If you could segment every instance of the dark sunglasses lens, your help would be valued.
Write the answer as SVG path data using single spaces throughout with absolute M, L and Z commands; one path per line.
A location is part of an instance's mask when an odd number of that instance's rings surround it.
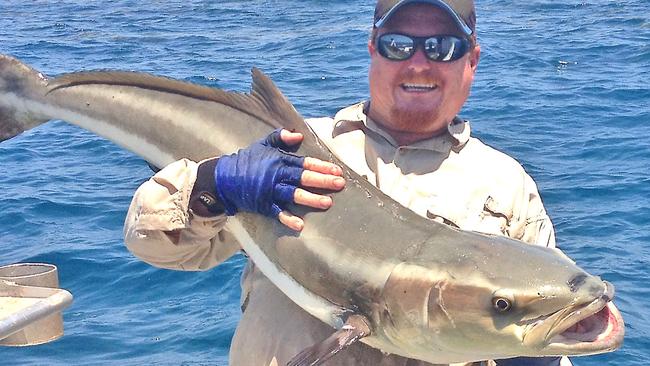
M 429 38 L 414 37 L 398 34 L 387 33 L 380 36 L 377 41 L 377 47 L 380 54 L 384 57 L 391 60 L 400 61 L 409 59 L 415 52 L 417 48 L 423 47 L 428 58 L 433 61 L 444 62 L 454 61 L 459 59 L 464 56 L 469 47 L 469 41 L 465 39 L 450 35 L 427 37 Z
M 428 58 L 432 60 L 439 60 L 441 55 L 442 49 L 440 38 L 436 37 L 434 37 L 426 39 L 425 44 L 425 52 Z
M 380 54 L 384 57 L 391 60 L 407 60 L 414 52 L 414 41 L 409 37 L 397 34 L 384 34 L 378 38 L 378 49 Z
M 444 62 L 457 60 L 465 54 L 467 49 L 467 42 L 460 38 L 452 36 L 442 36 L 438 37 L 432 37 L 425 40 L 425 51 L 429 59 L 436 61 L 440 61 Z

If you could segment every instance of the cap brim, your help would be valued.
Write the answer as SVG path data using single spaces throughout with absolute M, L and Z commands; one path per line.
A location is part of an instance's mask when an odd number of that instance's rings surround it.
M 446 11 L 454 20 L 463 33 L 467 36 L 471 35 L 473 32 L 472 30 L 463 20 L 448 4 L 443 1 L 439 0 L 402 0 L 395 5 L 385 14 L 381 18 L 374 23 L 375 27 L 380 28 L 402 7 L 409 4 L 416 3 L 422 3 L 434 5 Z

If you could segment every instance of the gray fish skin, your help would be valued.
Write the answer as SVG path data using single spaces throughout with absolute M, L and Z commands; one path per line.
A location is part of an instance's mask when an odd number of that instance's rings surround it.
M 139 73 L 111 72 L 73 73 L 49 80 L 14 58 L 0 55 L 0 139 L 7 139 L 48 120 L 60 119 L 96 133 L 137 154 L 160 168 L 180 158 L 201 159 L 236 151 L 280 127 L 297 130 L 306 136 L 298 153 L 341 164 L 348 183 L 344 190 L 334 195 L 335 205 L 324 213 L 293 206 L 291 210 L 306 217 L 302 233 L 291 232 L 275 220 L 244 212 L 228 220 L 227 226 L 260 270 L 283 292 L 306 311 L 337 329 L 353 314 L 365 317 L 372 333 L 361 341 L 384 351 L 437 364 L 523 356 L 584 355 L 613 351 L 623 343 L 624 321 L 612 302 L 613 286 L 581 269 L 558 250 L 539 247 L 509 239 L 459 230 L 425 219 L 397 203 L 341 163 L 305 125 L 302 118 L 267 77 L 253 69 L 252 94 L 237 94 Z

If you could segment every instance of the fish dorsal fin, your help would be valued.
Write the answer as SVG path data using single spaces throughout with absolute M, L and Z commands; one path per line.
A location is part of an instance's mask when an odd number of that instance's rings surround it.
M 70 73 L 62 75 L 48 83 L 48 93 L 76 86 L 87 85 L 107 85 L 133 87 L 174 94 L 196 99 L 220 103 L 231 107 L 258 118 L 274 128 L 295 128 L 298 118 L 301 123 L 302 119 L 292 106 L 281 93 L 271 80 L 258 69 L 253 69 L 253 82 L 251 94 L 229 92 L 222 90 L 144 73 L 136 72 L 110 71 L 94 71 Z M 292 126 L 284 126 L 289 122 Z
M 267 108 L 273 115 L 277 119 L 281 121 L 282 127 L 293 131 L 300 132 L 304 134 L 309 131 L 303 119 L 293 106 L 277 87 L 270 78 L 256 68 L 252 68 L 252 85 L 251 96 L 265 104 Z
M 370 334 L 370 329 L 368 325 L 368 321 L 361 315 L 351 315 L 347 320 L 342 328 L 323 341 L 305 349 L 288 362 L 286 366 L 316 366 L 321 364 L 329 359 L 342 350 Z

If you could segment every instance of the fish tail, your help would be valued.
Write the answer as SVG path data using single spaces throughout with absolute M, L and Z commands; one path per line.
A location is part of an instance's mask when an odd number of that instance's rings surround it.
M 42 74 L 10 56 L 0 54 L 0 142 L 11 138 L 27 130 L 47 122 L 49 118 L 30 107 L 30 101 L 39 100 L 45 97 L 46 91 L 47 80 Z

